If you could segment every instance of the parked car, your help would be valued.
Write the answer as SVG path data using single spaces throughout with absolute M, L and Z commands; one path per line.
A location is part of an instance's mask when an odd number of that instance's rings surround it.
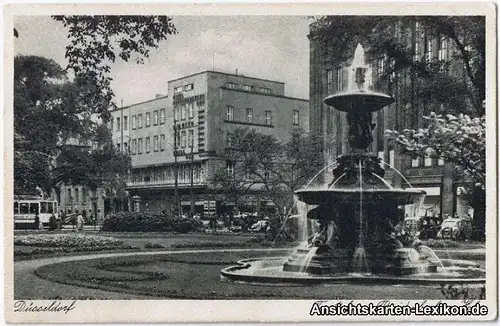
M 254 232 L 266 232 L 269 226 L 269 221 L 267 220 L 261 220 L 255 223 L 250 226 L 249 231 Z
M 439 231 L 439 227 L 434 219 L 429 217 L 421 216 L 419 217 L 408 217 L 404 220 L 403 225 L 403 229 L 402 233 L 408 236 L 412 237 L 416 237 L 423 240 L 436 238 Z
M 447 239 L 445 238 L 456 240 L 466 240 L 471 239 L 473 229 L 472 224 L 472 220 L 468 218 L 449 218 L 444 220 L 441 226 L 441 230 L 439 232 L 437 236 L 438 238 Z

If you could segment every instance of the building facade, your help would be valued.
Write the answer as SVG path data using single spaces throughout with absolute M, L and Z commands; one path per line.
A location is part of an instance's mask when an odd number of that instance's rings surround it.
M 221 158 L 230 141 L 230 134 L 237 128 L 250 128 L 264 134 L 272 135 L 281 140 L 287 140 L 294 129 L 299 128 L 309 131 L 309 105 L 307 100 L 294 98 L 285 96 L 285 85 L 281 82 L 213 71 L 205 71 L 196 74 L 169 81 L 168 95 L 114 110 L 112 116 L 113 140 L 117 147 L 130 152 L 132 159 L 132 168 L 128 188 L 134 210 L 147 211 L 171 211 L 176 205 L 175 189 L 177 188 L 183 212 L 188 212 L 193 204 L 196 213 L 205 214 L 218 212 L 225 199 L 211 182 L 217 170 L 226 167 L 226 162 Z M 177 173 L 177 187 L 175 185 Z
M 392 148 L 384 138 L 384 130 L 389 129 L 393 130 L 416 129 L 423 127 L 423 116 L 433 111 L 440 111 L 440 107 L 429 97 L 419 96 L 419 89 L 423 89 L 425 81 L 418 78 L 408 69 L 390 73 L 388 78 L 382 78 L 382 74 L 387 74 L 388 69 L 393 68 L 394 62 L 384 57 L 369 60 L 370 69 L 368 69 L 374 90 L 390 94 L 394 97 L 395 102 L 382 110 L 373 114 L 373 121 L 376 125 L 374 132 L 374 141 L 369 151 L 377 154 L 391 169 L 386 168 L 386 176 L 394 185 L 405 188 L 411 186 L 427 191 L 425 202 L 418 209 L 414 207 L 406 207 L 406 214 L 420 216 L 441 216 L 457 213 L 462 216 L 472 213 L 470 208 L 460 196 L 460 185 L 454 171 L 454 166 L 440 159 L 426 158 L 413 159 L 400 154 Z M 323 136 L 327 164 L 333 163 L 336 157 L 349 151 L 346 114 L 323 103 L 323 99 L 329 95 L 347 90 L 348 79 L 348 68 L 351 64 L 356 44 L 346 50 L 349 61 L 334 62 L 327 56 L 324 43 L 315 40 L 311 35 L 317 32 L 316 26 L 310 25 L 310 132 Z M 451 41 L 438 35 L 424 31 L 418 21 L 397 22 L 392 29 L 393 37 L 406 47 L 412 49 L 414 59 L 423 62 L 437 60 L 448 63 L 448 73 L 467 79 L 462 63 L 453 61 L 455 49 Z M 368 42 L 362 44 L 365 49 L 369 48 Z

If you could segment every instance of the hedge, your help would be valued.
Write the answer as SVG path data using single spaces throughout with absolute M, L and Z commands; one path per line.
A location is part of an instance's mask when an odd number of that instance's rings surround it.
M 116 232 L 174 232 L 185 233 L 197 231 L 201 231 L 204 227 L 202 222 L 191 218 L 182 218 L 174 217 L 158 213 L 122 212 L 110 215 L 103 221 L 101 231 Z

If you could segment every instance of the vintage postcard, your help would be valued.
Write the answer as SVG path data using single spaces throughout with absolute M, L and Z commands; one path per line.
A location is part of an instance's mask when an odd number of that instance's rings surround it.
M 496 7 L 487 3 L 352 3 L 336 4 L 279 4 L 33 5 L 7 5 L 4 12 L 4 203 L 5 315 L 8 323 L 278 322 L 399 321 L 484 321 L 498 318 L 497 189 L 497 97 Z

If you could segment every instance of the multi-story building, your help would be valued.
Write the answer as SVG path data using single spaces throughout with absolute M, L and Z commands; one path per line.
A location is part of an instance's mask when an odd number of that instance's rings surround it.
M 112 112 L 113 140 L 118 147 L 130 151 L 132 159 L 132 168 L 128 190 L 133 201 L 134 209 L 144 211 L 168 211 L 175 207 L 175 188 L 179 191 L 180 200 L 183 211 L 188 212 L 193 200 L 197 213 L 212 213 L 218 210 L 224 199 L 211 182 L 217 170 L 226 167 L 226 161 L 221 158 L 230 141 L 230 134 L 237 128 L 251 128 L 261 133 L 273 135 L 279 139 L 286 140 L 297 127 L 309 131 L 308 100 L 285 96 L 285 85 L 281 82 L 213 71 L 206 71 L 169 81 L 167 96 L 159 96 L 152 100 L 117 109 Z M 177 186 L 175 186 L 175 174 L 177 170 Z
M 59 210 L 67 214 L 73 214 L 71 213 L 82 214 L 83 218 L 88 218 L 92 215 L 96 218 L 98 222 L 102 221 L 105 215 L 105 197 L 101 188 L 93 189 L 84 185 L 72 183 L 61 183 L 58 184 L 58 190 L 57 197 L 59 204 Z M 90 150 L 91 146 L 92 146 L 90 142 L 83 142 L 73 137 L 65 141 L 62 146 L 70 146 L 79 148 L 83 151 Z
M 407 214 L 443 216 L 449 214 L 468 215 L 472 210 L 459 195 L 460 184 L 454 174 L 454 166 L 439 159 L 427 158 L 423 159 L 419 158 L 413 159 L 400 154 L 392 148 L 384 137 L 385 129 L 398 130 L 422 128 L 424 116 L 433 111 L 439 111 L 439 105 L 433 102 L 432 98 L 419 95 L 418 88 L 423 88 L 425 81 L 414 76 L 408 68 L 390 74 L 391 87 L 388 91 L 387 83 L 381 77 L 393 63 L 385 57 L 371 60 L 369 72 L 375 90 L 389 93 L 396 99 L 393 104 L 374 114 L 373 120 L 376 125 L 374 132 L 374 141 L 370 150 L 378 155 L 385 162 L 399 171 L 402 175 L 388 168 L 386 175 L 396 186 L 409 187 L 408 183 L 427 192 L 426 200 L 418 212 L 412 207 L 406 207 Z M 336 62 L 329 58 L 324 43 L 317 41 L 313 36 L 318 27 L 312 24 L 310 30 L 310 131 L 322 136 L 324 140 L 326 164 L 333 162 L 337 156 L 349 151 L 347 137 L 348 127 L 345 113 L 339 111 L 323 103 L 323 99 L 329 95 L 347 90 L 348 78 L 348 69 L 354 56 L 356 44 L 346 50 L 349 60 Z M 408 48 L 412 49 L 414 60 L 422 62 L 436 60 L 446 61 L 449 65 L 448 73 L 466 79 L 463 63 L 455 60 L 453 42 L 434 33 L 426 33 L 416 19 L 410 23 L 401 21 L 393 27 L 394 37 Z M 370 45 L 366 42 L 362 46 L 367 50 Z

